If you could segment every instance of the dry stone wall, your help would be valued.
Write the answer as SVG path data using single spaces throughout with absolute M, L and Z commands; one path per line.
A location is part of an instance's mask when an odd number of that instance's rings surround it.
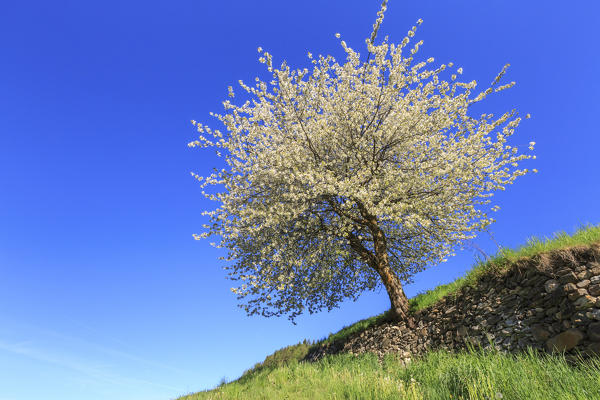
M 544 352 L 565 352 L 568 359 L 600 355 L 600 243 L 587 247 L 577 247 L 540 254 L 528 259 L 519 260 L 502 271 L 491 271 L 480 277 L 475 288 L 464 287 L 454 295 L 448 295 L 429 308 L 414 313 L 416 329 L 410 329 L 403 323 L 384 323 L 370 328 L 341 341 L 317 347 L 310 352 L 305 359 L 312 362 L 327 354 L 345 352 L 356 354 L 374 351 L 380 358 L 389 353 L 395 353 L 406 362 L 427 351 L 440 348 L 455 351 L 467 349 L 470 345 L 512 353 L 524 351 L 529 347 Z

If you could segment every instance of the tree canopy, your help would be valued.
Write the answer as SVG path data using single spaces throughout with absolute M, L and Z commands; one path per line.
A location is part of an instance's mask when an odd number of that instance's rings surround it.
M 257 78 L 255 88 L 239 81 L 240 86 L 254 98 L 240 106 L 224 101 L 225 115 L 213 113 L 226 127 L 225 133 L 192 120 L 200 135 L 189 147 L 213 147 L 229 166 L 206 177 L 191 173 L 204 186 L 223 185 L 224 191 L 203 195 L 221 203 L 216 210 L 203 212 L 212 219 L 205 232 L 193 235 L 197 240 L 217 234 L 222 240 L 214 246 L 230 250 L 226 260 L 236 262 L 227 268 L 230 279 L 241 281 L 239 287 L 233 288 L 247 313 L 268 316 L 287 314 L 292 321 L 304 311 L 331 310 L 347 297 L 356 300 L 363 291 L 385 286 L 394 307 L 406 314 L 406 299 L 398 281 L 412 282 L 411 277 L 429 265 L 445 261 L 459 245 L 495 221 L 487 214 L 499 208 L 489 206 L 491 195 L 530 171 L 518 168 L 519 161 L 536 157 L 530 154 L 519 154 L 517 148 L 506 143 L 521 121 L 514 109 L 493 120 L 493 114 L 482 114 L 477 120 L 467 115 L 467 108 L 492 93 L 512 87 L 515 82 L 497 86 L 510 64 L 506 64 L 488 89 L 471 98 L 476 82 L 457 82 L 462 68 L 451 74 L 449 82 L 439 77 L 452 63 L 427 71 L 434 58 L 411 65 L 423 41 L 415 43 L 408 56 L 402 54 L 418 29 L 414 25 L 399 45 L 389 44 L 387 36 L 379 46 L 374 44 L 387 4 L 384 0 L 370 38 L 365 39 L 368 51 L 365 63 L 360 61 L 360 54 L 339 40 L 347 56 L 342 66 L 331 56 L 315 58 L 308 52 L 312 72 L 305 68 L 291 71 L 285 60 L 279 69 L 273 68 L 272 55 L 258 47 L 259 60 L 274 77 L 268 84 Z M 230 85 L 229 97 L 236 97 Z

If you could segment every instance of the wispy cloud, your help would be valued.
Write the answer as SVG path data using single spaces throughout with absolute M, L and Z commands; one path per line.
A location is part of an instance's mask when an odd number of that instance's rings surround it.
M 112 385 L 133 386 L 139 387 L 140 385 L 158 387 L 165 389 L 174 390 L 181 392 L 181 388 L 176 387 L 146 380 L 122 375 L 111 371 L 109 366 L 99 364 L 68 354 L 53 352 L 35 345 L 33 341 L 10 342 L 0 339 L 0 349 L 15 354 L 23 356 L 39 361 L 52 364 L 60 367 L 69 369 L 85 375 L 99 382 L 108 383 Z
M 81 346 L 101 352 L 111 356 L 127 359 L 138 363 L 138 367 L 153 367 L 171 371 L 179 374 L 190 375 L 189 371 L 142 357 L 133 353 L 78 337 L 38 326 L 28 323 L 18 322 L 13 319 L 9 320 L 2 318 L 4 324 L 2 331 L 7 332 L 6 328 L 11 325 L 18 328 L 21 331 L 36 332 L 36 337 L 39 338 L 45 336 L 61 340 L 68 344 L 73 345 Z M 117 347 L 127 347 L 128 344 L 116 338 L 107 336 L 106 334 L 80 322 L 75 320 L 69 320 L 69 326 L 77 326 L 91 333 L 104 342 L 112 342 L 117 344 Z
M 188 374 L 190 372 L 176 367 L 152 360 L 127 352 L 115 348 L 97 344 L 81 338 L 78 338 L 53 331 L 46 330 L 47 333 L 57 337 L 60 337 L 66 340 L 77 341 L 93 347 L 98 350 L 110 355 L 120 357 L 134 361 L 144 365 L 168 370 L 180 374 Z M 122 346 L 127 346 L 126 343 L 113 337 L 109 337 L 95 329 L 78 321 L 72 321 L 72 325 L 77 325 L 94 334 L 102 337 L 102 339 L 114 342 Z

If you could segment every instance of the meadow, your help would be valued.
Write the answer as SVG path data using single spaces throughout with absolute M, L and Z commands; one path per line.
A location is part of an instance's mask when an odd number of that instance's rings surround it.
M 177 400 L 226 399 L 465 399 L 473 400 L 510 399 L 600 399 L 600 359 L 595 357 L 575 362 L 567 360 L 564 354 L 548 354 L 529 348 L 527 352 L 511 354 L 469 346 L 467 350 L 453 353 L 443 349 L 427 352 L 424 356 L 415 358 L 405 367 L 394 354 L 388 354 L 381 363 L 375 355 L 369 353 L 357 356 L 348 354 L 329 355 L 316 362 L 304 362 L 304 358 L 314 346 L 334 341 L 341 341 L 385 320 L 385 313 L 355 323 L 316 342 L 304 341 L 277 351 L 232 382 L 222 382 L 215 389 L 186 395 Z M 490 270 L 499 271 L 508 267 L 516 260 L 533 256 L 543 252 L 600 243 L 600 226 L 581 226 L 572 236 L 563 232 L 555 233 L 552 238 L 530 238 L 525 245 L 515 249 L 501 248 L 494 256 L 478 261 L 466 275 L 449 284 L 442 285 L 409 299 L 412 312 L 427 308 L 466 285 L 476 285 L 477 278 Z

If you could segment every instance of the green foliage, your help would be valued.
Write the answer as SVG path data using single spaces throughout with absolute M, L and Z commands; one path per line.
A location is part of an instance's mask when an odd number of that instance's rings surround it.
M 450 283 L 441 285 L 435 288 L 419 294 L 413 298 L 409 299 L 410 309 L 413 312 L 426 308 L 434 304 L 439 300 L 444 297 L 455 292 L 465 284 L 466 280 L 463 276 Z
M 232 382 L 212 391 L 198 393 L 180 398 L 180 400 L 223 399 L 402 399 L 410 400 L 451 399 L 487 400 L 496 399 L 600 399 L 600 360 L 591 359 L 573 366 L 568 364 L 564 356 L 538 354 L 531 350 L 523 354 L 509 355 L 494 351 L 471 350 L 467 352 L 453 353 L 441 350 L 428 353 L 423 359 L 415 361 L 404 368 L 396 358 L 388 356 L 381 365 L 373 354 L 365 354 L 357 357 L 346 354 L 327 357 L 316 363 L 296 363 L 270 370 L 263 370 L 242 381 Z
M 365 330 L 370 327 L 375 326 L 383 322 L 387 319 L 387 311 L 376 316 L 361 320 L 351 325 L 343 327 L 341 330 L 336 333 L 331 333 L 327 338 L 320 341 L 316 344 L 325 344 L 332 343 L 336 341 L 342 341 L 350 336 L 355 333 L 361 332 Z
M 251 375 L 264 370 L 272 370 L 276 368 L 289 365 L 298 362 L 304 358 L 313 344 L 312 342 L 305 340 L 295 345 L 285 347 L 266 357 L 262 363 L 257 363 L 252 369 L 245 371 L 240 379 L 244 379 Z

